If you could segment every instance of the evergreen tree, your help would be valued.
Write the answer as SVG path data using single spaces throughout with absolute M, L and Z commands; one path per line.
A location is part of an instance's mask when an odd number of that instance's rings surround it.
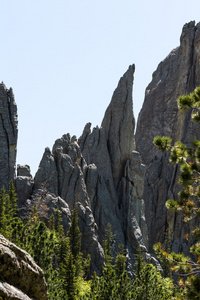
M 66 266 L 63 270 L 63 285 L 65 290 L 66 290 L 68 297 L 69 300 L 73 300 L 76 299 L 76 268 L 74 264 L 74 258 L 72 253 L 71 252 L 67 258 L 66 257 L 65 266 Z
M 4 233 L 6 226 L 6 222 L 7 224 L 6 219 L 6 203 L 8 196 L 7 197 L 6 192 L 4 186 L 2 186 L 0 194 L 0 230 L 1 234 L 4 234 L 5 236 L 5 231 Z
M 112 232 L 111 224 L 109 223 L 108 223 L 105 235 L 105 239 L 103 243 L 103 247 L 105 256 L 105 261 L 106 265 L 111 264 L 112 262 L 112 246 L 115 235 Z
M 17 201 L 17 195 L 13 181 L 10 181 L 8 188 L 8 191 L 7 192 L 9 196 L 9 212 L 12 218 L 17 217 L 18 208 Z
M 64 231 L 62 223 L 62 214 L 58 207 L 57 207 L 54 213 L 54 229 L 59 236 L 62 237 L 64 235 Z
M 76 203 L 75 206 L 75 207 L 71 217 L 71 225 L 69 229 L 68 234 L 70 241 L 71 251 L 73 255 L 74 259 L 75 259 L 78 257 L 81 250 L 81 234 L 78 223 L 78 207 Z
M 70 246 L 72 257 L 73 255 L 73 262 L 75 266 L 75 273 L 76 277 L 84 275 L 82 274 L 83 268 L 83 259 L 81 251 L 81 234 L 78 223 L 78 207 L 76 204 L 75 207 L 71 217 L 71 225 L 67 234 L 69 238 L 70 242 Z
M 158 300 L 177 299 L 179 298 L 175 298 L 175 291 L 172 280 L 169 278 L 163 278 L 159 272 L 156 267 L 151 264 L 145 262 L 142 256 L 142 254 L 140 250 L 138 254 L 136 257 L 136 277 L 133 283 L 132 298 L 130 299 L 137 300 L 149 300 L 153 299 Z
M 170 137 L 156 137 L 154 140 L 154 144 L 162 151 L 167 151 L 170 155 L 170 163 L 177 164 L 180 166 L 180 173 L 179 182 L 182 188 L 178 194 L 178 200 L 168 200 L 166 204 L 167 208 L 175 212 L 182 212 L 185 222 L 188 222 L 196 217 L 200 218 L 200 141 L 196 140 L 191 141 L 191 145 L 186 145 L 179 141 L 172 145 Z M 200 282 L 199 278 L 200 270 L 200 243 L 198 242 L 200 235 L 200 228 L 196 227 L 192 233 L 196 238 L 196 242 L 190 249 L 192 254 L 196 256 L 196 261 L 191 260 L 191 258 L 187 257 L 182 254 L 178 254 L 173 252 L 165 252 L 160 243 L 159 243 L 154 247 L 157 254 L 170 265 L 172 270 L 183 276 L 184 279 L 187 274 L 187 280 L 181 279 L 180 278 L 179 285 L 184 287 L 183 291 L 184 297 L 188 297 L 188 299 L 200 299 Z M 179 109 L 186 111 L 192 108 L 192 118 L 193 122 L 200 122 L 200 87 L 198 87 L 190 94 L 179 97 L 178 104 Z M 189 239 L 189 234 L 186 234 L 185 238 Z

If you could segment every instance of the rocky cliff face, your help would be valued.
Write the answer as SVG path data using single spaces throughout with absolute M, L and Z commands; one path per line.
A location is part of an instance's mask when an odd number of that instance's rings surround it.
M 16 153 L 17 138 L 18 134 L 17 127 L 18 122 L 17 121 L 17 107 L 15 102 L 13 93 L 11 88 L 8 90 L 2 82 L 0 85 L 0 187 L 4 186 L 7 187 L 9 181 L 14 179 L 15 175 Z
M 98 272 L 104 262 L 104 253 L 102 247 L 108 223 L 110 223 L 115 237 L 113 248 L 116 251 L 120 242 L 126 246 L 130 269 L 132 267 L 135 253 L 139 246 L 145 251 L 152 251 L 152 245 L 158 241 L 164 242 L 166 228 L 172 238 L 172 246 L 175 251 L 187 250 L 188 246 L 184 240 L 185 228 L 182 224 L 181 216 L 167 212 L 165 205 L 165 201 L 170 198 L 176 198 L 177 192 L 179 188 L 177 184 L 178 168 L 169 164 L 167 155 L 160 152 L 153 146 L 153 138 L 158 135 L 168 135 L 174 140 L 181 140 L 186 143 L 195 138 L 200 139 L 199 127 L 190 122 L 190 113 L 184 115 L 178 111 L 176 100 L 180 95 L 191 92 L 200 82 L 200 24 L 190 23 L 184 25 L 180 41 L 180 46 L 172 51 L 165 60 L 160 63 L 153 75 L 152 81 L 147 88 L 144 104 L 140 113 L 135 138 L 134 133 L 135 122 L 133 117 L 132 100 L 132 92 L 134 65 L 130 67 L 120 80 L 107 109 L 100 128 L 96 127 L 91 129 L 91 123 L 87 123 L 80 138 L 66 134 L 55 141 L 52 150 L 46 148 L 34 179 L 32 178 L 28 165 L 18 166 L 16 184 L 22 216 L 37 203 L 41 217 L 45 221 L 58 206 L 62 212 L 64 228 L 67 232 L 70 225 L 71 212 L 77 202 L 79 210 L 79 223 L 82 234 L 82 244 L 83 252 L 91 254 L 93 269 Z M 12 90 L 8 91 L 3 84 L 0 84 L 0 95 L 0 184 L 7 184 L 9 180 L 14 178 L 17 132 L 17 115 Z
M 172 249 L 178 251 L 184 251 L 187 247 L 184 237 L 186 232 L 180 215 L 169 213 L 165 207 L 165 201 L 169 199 L 176 199 L 179 187 L 177 184 L 178 172 L 178 168 L 169 164 L 167 155 L 162 153 L 156 149 L 153 144 L 153 138 L 158 135 L 163 136 L 170 136 L 173 141 L 181 140 L 182 142 L 187 143 L 196 138 L 200 139 L 199 125 L 192 123 L 190 119 L 190 113 L 185 115 L 177 110 L 177 99 L 180 95 L 190 93 L 196 86 L 200 84 L 200 23 L 196 25 L 194 21 L 184 25 L 180 40 L 180 46 L 172 51 L 159 65 L 157 69 L 153 74 L 152 80 L 146 89 L 145 100 L 139 116 L 136 133 L 136 148 L 139 152 L 147 168 L 145 180 L 145 185 L 143 198 L 145 202 L 147 226 L 150 243 L 150 249 L 155 242 L 159 241 L 163 242 L 167 227 L 172 238 Z
M 40 208 L 48 206 L 48 211 L 41 211 L 41 216 L 46 217 L 58 206 L 62 211 L 65 229 L 69 229 L 71 212 L 77 202 L 79 209 L 79 224 L 81 229 L 83 252 L 91 254 L 93 269 L 99 271 L 104 262 L 104 254 L 102 246 L 108 223 L 110 223 L 115 237 L 113 249 L 117 251 L 119 244 L 123 243 L 127 249 L 130 267 L 133 263 L 135 251 L 141 246 L 145 252 L 148 242 L 144 211 L 144 204 L 142 197 L 144 178 L 144 167 L 141 163 L 139 153 L 134 150 L 135 139 L 134 134 L 134 119 L 132 105 L 132 91 L 134 66 L 130 66 L 128 70 L 120 80 L 105 114 L 101 127 L 91 128 L 91 123 L 86 124 L 82 135 L 78 140 L 68 134 L 63 135 L 60 139 L 56 140 L 52 150 L 46 148 L 38 170 L 35 176 L 33 188 L 27 201 L 28 191 L 25 198 L 21 194 L 21 187 L 28 182 L 31 186 L 31 178 L 24 168 L 19 166 L 19 176 L 17 177 L 19 201 L 21 206 L 25 206 L 25 211 L 33 206 L 36 202 Z
M 47 287 L 43 272 L 37 265 L 29 254 L 16 246 L 15 244 L 11 243 L 0 234 L 0 299 L 17 300 L 29 300 L 33 299 L 38 300 L 48 300 Z

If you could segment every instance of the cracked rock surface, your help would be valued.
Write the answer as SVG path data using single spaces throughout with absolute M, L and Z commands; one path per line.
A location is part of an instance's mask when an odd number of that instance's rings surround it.
M 192 123 L 190 113 L 185 114 L 177 109 L 177 98 L 183 94 L 187 94 L 193 91 L 196 86 L 200 85 L 200 23 L 191 22 L 186 24 L 183 28 L 180 40 L 180 46 L 175 49 L 158 65 L 157 70 L 153 73 L 153 77 L 151 82 L 146 89 L 144 104 L 139 115 L 136 133 L 136 148 L 140 155 L 147 169 L 146 173 L 143 200 L 144 198 L 146 213 L 146 219 L 150 244 L 150 250 L 154 243 L 159 241 L 164 242 L 166 229 L 168 230 L 172 241 L 172 249 L 175 251 L 184 251 L 188 252 L 189 246 L 184 238 L 186 231 L 183 221 L 180 215 L 169 213 L 164 205 L 167 199 L 175 199 L 180 188 L 177 182 L 179 172 L 177 166 L 169 165 L 168 156 L 157 149 L 153 144 L 153 138 L 156 136 L 170 136 L 173 142 L 179 140 L 188 145 L 191 140 L 200 139 L 199 125 Z
M 0 85 L 0 188 L 3 184 L 6 188 L 8 185 L 10 180 L 13 180 L 15 177 L 16 152 L 17 139 L 18 133 L 17 124 L 18 126 L 17 111 L 17 107 L 15 102 L 13 93 L 12 89 L 7 89 L 3 82 Z
M 0 297 L 3 297 L 3 299 L 14 300 L 27 300 L 31 299 L 40 300 L 48 300 L 47 285 L 44 276 L 44 274 L 40 267 L 36 264 L 31 256 L 25 251 L 21 249 L 14 244 L 10 242 L 1 235 L 0 236 Z
M 104 262 L 104 252 L 102 247 L 107 227 L 109 222 L 115 237 L 112 251 L 117 251 L 120 243 L 124 244 L 127 250 L 130 268 L 132 268 L 134 261 L 134 254 L 140 245 L 147 252 L 148 242 L 147 232 L 144 213 L 144 204 L 142 197 L 144 178 L 144 167 L 140 160 L 139 153 L 133 150 L 135 146 L 134 129 L 135 123 L 133 113 L 132 95 L 133 77 L 135 68 L 133 64 L 121 78 L 107 109 L 100 128 L 97 126 L 91 130 L 91 123 L 87 123 L 79 140 L 67 134 L 56 140 L 51 150 L 46 148 L 34 180 L 33 190 L 27 201 L 23 202 L 26 208 L 30 209 L 35 202 L 48 207 L 47 217 L 55 209 L 57 203 L 62 213 L 65 230 L 69 229 L 71 213 L 76 202 L 79 209 L 79 223 L 82 234 L 82 250 L 84 254 L 90 253 L 92 262 L 92 268 L 99 273 Z M 44 212 L 40 215 L 45 216 Z

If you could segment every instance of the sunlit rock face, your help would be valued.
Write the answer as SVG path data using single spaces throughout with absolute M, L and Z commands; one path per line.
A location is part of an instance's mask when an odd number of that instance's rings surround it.
M 0 236 L 0 262 L 1 260 L 0 269 L 0 295 L 1 299 L 20 300 L 29 300 L 33 299 L 38 300 L 48 300 L 47 285 L 45 279 L 44 274 L 40 267 L 36 264 L 32 257 L 25 251 L 21 249 L 14 244 L 10 242 L 1 235 Z
M 91 128 L 90 122 L 86 125 L 80 138 L 66 134 L 56 140 L 52 149 L 46 148 L 34 179 L 31 177 L 28 166 L 19 166 L 16 182 L 21 214 L 25 215 L 36 203 L 39 208 L 39 215 L 46 222 L 54 210 L 58 207 L 62 213 L 65 232 L 69 229 L 72 212 L 76 202 L 79 210 L 79 223 L 82 234 L 82 252 L 91 254 L 93 270 L 99 272 L 104 262 L 104 252 L 102 247 L 108 223 L 110 222 L 114 236 L 113 251 L 117 251 L 119 243 L 123 243 L 127 250 L 128 266 L 131 270 L 134 262 L 134 255 L 140 246 L 145 253 L 152 252 L 152 245 L 157 241 L 164 242 L 166 229 L 172 238 L 172 246 L 174 250 L 187 250 L 188 248 L 184 240 L 185 229 L 180 216 L 168 213 L 165 207 L 165 201 L 170 198 L 176 198 L 177 192 L 179 188 L 177 184 L 178 168 L 169 164 L 167 155 L 159 152 L 153 145 L 153 136 L 162 135 L 172 136 L 173 141 L 180 140 L 187 143 L 192 139 L 196 138 L 200 139 L 199 127 L 190 122 L 190 112 L 186 116 L 178 111 L 176 101 L 179 95 L 191 92 L 200 82 L 200 25 L 190 22 L 183 27 L 179 47 L 173 50 L 166 59 L 161 62 L 153 75 L 152 81 L 147 88 L 144 103 L 140 113 L 135 138 L 134 133 L 135 122 L 133 114 L 132 90 L 135 65 L 130 66 L 119 82 L 104 116 L 101 127 Z M 0 183 L 6 185 L 14 176 L 17 134 L 17 114 L 12 90 L 8 91 L 2 83 L 0 89 L 0 132 L 1 136 L 0 143 Z
M 40 206 L 40 214 L 44 221 L 48 219 L 53 210 L 58 206 L 62 212 L 65 231 L 69 229 L 71 213 L 77 203 L 79 210 L 79 223 L 82 234 L 82 250 L 84 254 L 91 253 L 92 266 L 95 271 L 99 272 L 104 262 L 104 252 L 102 246 L 108 224 L 110 222 L 114 236 L 113 251 L 117 251 L 120 243 L 126 246 L 130 269 L 134 261 L 134 254 L 140 245 L 147 252 L 148 241 L 144 210 L 144 203 L 142 196 L 144 181 L 145 167 L 141 162 L 139 153 L 135 151 L 134 127 L 135 123 L 133 114 L 132 93 L 134 65 L 127 70 L 120 80 L 104 116 L 101 127 L 91 128 L 91 124 L 87 123 L 79 140 L 67 133 L 55 141 L 52 150 L 46 148 L 34 180 L 33 190 L 27 201 L 21 201 L 28 210 L 37 202 Z M 41 209 L 46 207 L 49 209 Z
M 180 46 L 173 50 L 158 66 L 157 70 L 153 73 L 153 77 L 151 82 L 146 89 L 144 104 L 139 115 L 136 133 L 136 149 L 140 154 L 143 162 L 147 168 L 146 172 L 144 194 L 143 196 L 145 204 L 147 225 L 150 244 L 150 250 L 155 242 L 159 241 L 163 242 L 165 238 L 165 231 L 168 230 L 172 240 L 172 250 L 181 251 L 188 249 L 184 236 L 186 232 L 182 220 L 181 216 L 167 212 L 165 205 L 166 200 L 171 199 L 175 199 L 180 188 L 177 183 L 178 175 L 178 168 L 169 164 L 168 156 L 157 149 L 153 144 L 153 138 L 156 136 L 170 136 L 173 141 L 181 140 L 182 142 L 187 143 L 196 138 L 200 140 L 200 133 L 199 126 L 191 122 L 190 113 L 185 114 L 179 111 L 177 107 L 177 99 L 180 95 L 190 93 L 196 86 L 200 85 L 200 23 L 196 25 L 194 21 L 184 25 L 180 40 Z
M 0 86 L 0 188 L 3 184 L 6 188 L 10 180 L 13 180 L 15 177 L 16 152 L 17 139 L 18 133 L 17 127 L 18 123 L 17 114 L 17 107 L 15 102 L 13 93 L 11 88 L 8 90 L 4 84 L 5 83 L 1 83 Z

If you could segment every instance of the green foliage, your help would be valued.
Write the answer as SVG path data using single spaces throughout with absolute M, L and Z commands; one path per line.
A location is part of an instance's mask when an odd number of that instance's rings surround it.
M 38 209 L 36 205 L 23 223 L 17 216 L 16 195 L 13 184 L 10 184 L 7 192 L 3 186 L 0 195 L 0 231 L 7 238 L 31 254 L 35 261 L 43 270 L 47 281 L 50 300 L 75 300 L 79 299 L 96 300 L 104 299 L 119 300 L 144 299 L 151 299 L 149 298 L 138 298 L 138 293 L 142 294 L 140 286 L 145 287 L 148 291 L 148 295 L 154 295 L 150 290 L 150 286 L 158 292 L 159 289 L 168 295 L 168 287 L 171 286 L 167 281 L 162 281 L 155 270 L 152 277 L 147 274 L 152 274 L 151 265 L 147 268 L 145 263 L 138 257 L 138 261 L 137 265 L 139 269 L 138 274 L 139 278 L 132 283 L 126 270 L 126 252 L 123 245 L 119 245 L 119 250 L 114 260 L 113 253 L 113 242 L 114 236 L 111 229 L 111 225 L 109 223 L 105 235 L 104 248 L 106 259 L 106 263 L 102 270 L 102 274 L 99 277 L 94 273 L 91 280 L 85 280 L 89 278 L 90 270 L 90 254 L 84 259 L 81 250 L 81 235 L 78 223 L 78 207 L 75 206 L 71 219 L 71 225 L 66 237 L 63 230 L 61 214 L 58 208 L 54 212 L 49 221 L 49 229 L 45 223 L 40 221 L 38 214 Z M 149 271 L 143 271 L 145 267 Z M 155 299 L 161 299 L 156 296 Z M 155 281 L 154 277 L 158 278 Z
M 164 136 L 162 137 L 158 136 L 154 138 L 154 145 L 158 147 L 159 150 L 164 151 L 169 151 L 171 145 L 171 141 L 173 141 L 168 137 L 164 137 Z
M 103 243 L 103 247 L 105 255 L 105 261 L 106 265 L 111 264 L 112 262 L 112 246 L 114 238 L 115 235 L 112 232 L 111 225 L 112 224 L 108 223 L 105 235 L 105 239 Z
M 73 263 L 75 267 L 75 273 L 76 277 L 82 276 L 83 274 L 83 256 L 81 250 L 81 234 L 78 223 L 78 207 L 76 204 L 75 207 L 71 217 L 71 225 L 67 234 L 69 238 L 71 252 L 73 256 Z
M 79 255 L 81 250 L 81 233 L 78 224 L 78 208 L 76 204 L 75 207 L 71 217 L 71 224 L 70 228 L 68 232 L 68 235 L 70 240 L 71 250 L 75 260 Z
M 184 221 L 187 222 L 196 217 L 200 218 L 200 141 L 196 140 L 191 141 L 190 145 L 186 145 L 180 142 L 176 142 L 172 147 L 170 143 L 166 147 L 162 146 L 165 142 L 167 138 L 165 137 L 156 137 L 153 142 L 160 150 L 170 152 L 170 162 L 173 163 L 179 164 L 180 170 L 179 182 L 182 187 L 181 191 L 178 194 L 178 200 L 168 200 L 166 204 L 167 208 L 176 212 L 181 212 L 184 217 Z M 166 264 L 170 265 L 172 270 L 180 275 L 184 275 L 187 280 L 180 279 L 179 284 L 182 289 L 182 294 L 185 299 L 200 299 L 200 282 L 199 278 L 200 270 L 200 243 L 196 242 L 190 249 L 191 253 L 196 256 L 196 260 L 192 262 L 191 258 L 187 257 L 182 253 L 177 254 L 173 252 L 171 253 L 164 250 L 160 243 L 154 246 L 154 248 L 157 254 Z M 192 108 L 192 118 L 193 122 L 200 122 L 200 87 L 198 87 L 190 94 L 179 97 L 178 102 L 178 106 L 181 110 L 186 111 Z M 196 227 L 191 234 L 198 240 L 200 237 L 200 228 Z M 189 234 L 186 234 L 185 239 L 189 240 Z
M 12 181 L 11 181 L 8 187 L 7 192 L 3 186 L 0 192 L 0 230 L 1 234 L 2 234 L 8 238 L 11 238 L 12 234 L 14 228 L 18 225 L 18 230 L 20 226 L 20 224 L 18 221 L 17 214 L 18 210 L 17 209 L 17 199 L 14 185 Z
M 120 275 L 117 276 L 115 271 L 113 267 L 109 264 L 108 266 L 104 268 L 101 276 L 99 277 L 98 277 L 95 272 L 94 274 L 91 281 L 91 291 L 89 295 L 88 293 L 87 299 L 92 299 L 96 300 L 105 299 L 113 299 L 111 300 L 117 299 L 115 300 L 120 299 L 127 300 L 132 299 L 131 296 L 131 292 L 132 288 L 131 285 L 131 281 L 127 274 L 126 270 Z
M 45 223 L 40 221 L 38 214 L 38 208 L 35 206 L 29 216 L 26 219 L 23 223 L 17 216 L 17 201 L 16 194 L 13 183 L 11 182 L 7 190 L 7 192 L 3 186 L 0 193 L 0 233 L 20 247 L 25 250 L 33 257 L 35 261 L 43 270 L 47 281 L 49 294 L 49 299 L 55 299 L 59 300 L 64 299 L 77 299 L 77 296 L 80 292 L 79 282 L 83 286 L 83 282 L 82 273 L 86 276 L 89 269 L 90 261 L 90 256 L 83 260 L 81 250 L 81 234 L 78 225 L 78 213 L 77 206 L 72 214 L 72 222 L 67 238 L 64 233 L 61 214 L 58 208 L 54 212 L 49 221 L 49 229 Z M 86 286 L 84 290 L 88 290 Z
M 171 278 L 163 278 L 160 274 L 156 267 L 151 264 L 146 263 L 142 262 L 140 265 L 140 269 L 138 271 L 138 275 L 140 276 L 137 276 L 133 283 L 133 290 L 132 299 L 139 300 L 156 299 L 154 300 L 169 299 L 173 299 L 175 293 L 172 280 L 169 279 Z
M 55 231 L 58 236 L 62 237 L 64 234 L 64 230 L 62 224 L 62 215 L 58 207 L 57 207 L 54 213 L 51 215 L 50 220 L 50 229 Z
M 66 259 L 64 263 L 65 267 L 62 268 L 63 278 L 63 286 L 66 291 L 67 291 L 68 299 L 70 300 L 74 300 L 76 295 L 76 278 L 75 273 L 76 275 L 76 268 L 74 264 L 74 258 L 72 253 L 70 253 L 68 257 Z
M 200 87 L 197 87 L 193 92 L 188 95 L 184 95 L 179 97 L 177 101 L 178 103 L 178 108 L 184 111 L 186 111 L 191 108 L 195 110 L 195 112 L 198 112 L 200 107 Z M 193 120 L 195 121 L 194 118 Z
M 143 258 L 141 251 L 139 250 L 136 256 L 135 273 L 135 278 L 132 282 L 125 268 L 126 262 L 126 252 L 123 246 L 121 244 L 118 253 L 116 257 L 115 263 L 111 264 L 110 261 L 106 264 L 102 271 L 102 274 L 99 278 L 95 272 L 93 275 L 91 281 L 91 291 L 87 294 L 87 298 L 82 298 L 80 299 L 98 300 L 102 299 L 111 300 L 142 300 L 153 299 L 157 300 L 166 299 L 179 299 L 175 297 L 176 291 L 173 284 L 172 280 L 169 278 L 162 278 L 158 270 L 151 264 L 146 263 Z M 111 249 L 110 246 L 112 243 L 114 236 L 111 231 L 111 227 L 109 224 L 107 232 L 108 240 L 104 241 L 104 246 L 107 245 L 107 249 Z

